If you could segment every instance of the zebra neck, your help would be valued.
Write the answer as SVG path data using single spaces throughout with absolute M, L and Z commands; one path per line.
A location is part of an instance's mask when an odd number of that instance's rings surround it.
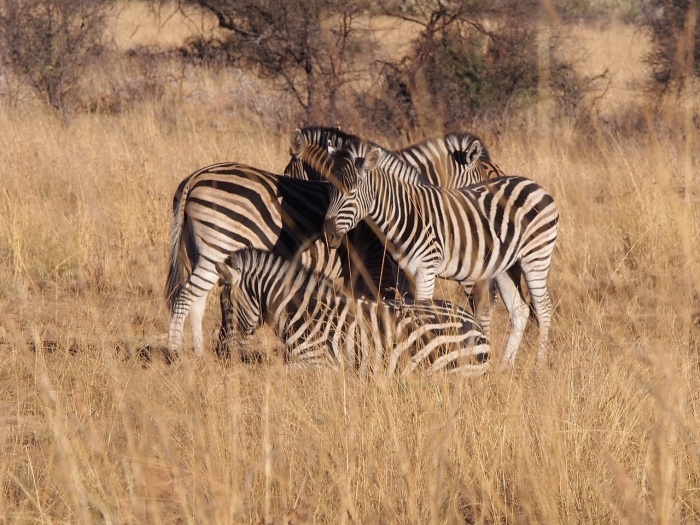
M 305 307 L 305 303 L 308 298 L 305 292 L 307 288 L 319 288 L 319 277 L 315 274 L 306 270 L 299 266 L 284 263 L 271 281 L 266 294 L 266 306 L 269 317 L 269 324 L 273 326 L 278 336 L 283 337 L 288 325 Z
M 380 158 L 376 170 L 383 175 L 387 177 L 415 184 L 421 184 L 430 183 L 429 179 L 401 156 L 384 150 Z
M 375 196 L 372 200 L 372 205 L 368 215 L 393 246 L 400 247 L 407 241 L 407 235 L 412 231 L 414 235 L 419 234 L 426 226 L 426 219 L 428 215 L 423 204 L 424 198 L 423 194 L 439 190 L 435 187 L 410 184 L 390 177 L 380 177 L 374 185 Z
M 325 151 L 321 153 L 313 151 L 302 160 L 304 178 L 320 181 L 329 179 L 327 175 L 331 170 L 332 166 L 332 161 L 325 152 Z
M 274 279 L 270 279 L 263 293 L 263 307 L 265 314 L 267 323 L 276 328 L 280 320 L 280 316 L 284 311 L 292 297 L 287 288 L 285 281 L 285 273 L 279 273 Z

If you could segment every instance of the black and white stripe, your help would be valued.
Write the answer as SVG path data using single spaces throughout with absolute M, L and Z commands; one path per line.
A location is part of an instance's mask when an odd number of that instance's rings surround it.
M 463 133 L 449 133 L 441 137 L 430 139 L 395 152 L 416 170 L 431 184 L 446 188 L 459 188 L 497 177 L 506 175 L 491 159 L 489 153 L 481 139 L 475 135 Z M 335 149 L 342 149 L 345 144 L 341 144 Z
M 422 368 L 429 374 L 441 370 L 472 375 L 482 373 L 487 369 L 490 348 L 484 335 L 469 313 L 446 302 L 428 302 L 410 305 L 387 300 L 358 299 L 335 287 L 331 281 L 321 274 L 307 270 L 268 252 L 242 249 L 216 265 L 220 273 L 231 285 L 231 311 L 228 318 L 237 331 L 250 334 L 266 322 L 284 342 L 287 357 L 293 362 L 320 364 L 357 369 L 362 376 L 379 373 L 406 374 Z
M 331 149 L 334 159 L 331 189 L 331 200 L 324 227 L 330 246 L 336 246 L 342 237 L 361 220 L 369 216 L 395 249 L 394 255 L 400 268 L 414 278 L 415 300 L 427 300 L 433 296 L 436 276 L 455 280 L 468 287 L 480 282 L 495 280 L 511 318 L 511 328 L 503 362 L 511 365 L 518 349 L 530 310 L 523 299 L 520 276 L 524 277 L 540 329 L 539 357 L 544 360 L 552 307 L 547 287 L 547 279 L 557 235 L 559 216 L 553 198 L 537 184 L 522 177 L 501 177 L 459 189 L 445 189 L 430 185 L 410 184 L 392 175 L 390 171 L 375 169 L 382 152 L 368 144 L 350 144 L 341 151 Z M 477 310 L 477 320 L 488 335 L 490 312 L 482 325 L 482 314 Z
M 302 264 L 326 273 L 332 278 L 338 277 L 342 270 L 342 258 L 336 250 L 328 250 L 324 243 L 318 241 L 328 203 L 328 184 L 324 182 L 295 180 L 236 163 L 222 163 L 200 169 L 183 180 L 176 193 L 170 262 L 165 292 L 171 314 L 167 348 L 176 353 L 182 349 L 184 322 L 189 313 L 195 352 L 199 355 L 203 352 L 202 322 L 207 296 L 219 278 L 215 266 L 235 250 L 251 247 L 271 251 L 287 258 L 293 258 L 301 250 L 308 249 L 301 256 Z
M 435 138 L 392 152 L 370 141 L 364 145 L 375 147 L 381 152 L 375 168 L 407 182 L 419 184 L 430 184 L 446 188 L 458 188 L 499 176 L 505 175 L 491 159 L 487 149 L 476 135 L 465 133 L 449 133 L 442 137 Z M 358 137 L 335 128 L 311 126 L 294 130 L 290 139 L 290 161 L 284 171 L 286 175 L 296 178 L 312 180 L 326 180 L 334 162 L 328 151 L 329 146 L 337 149 L 362 147 L 363 141 Z M 365 270 L 375 283 L 404 283 L 406 279 L 386 255 L 386 241 L 367 221 L 363 220 L 347 236 L 348 252 L 363 262 L 356 265 Z M 487 309 L 491 309 L 495 303 L 495 288 L 491 287 Z M 487 291 L 478 286 L 473 292 L 475 297 L 484 297 Z M 466 291 L 474 308 L 475 304 L 471 289 Z
M 506 175 L 491 159 L 489 153 L 478 136 L 466 133 L 449 133 L 443 136 L 421 142 L 396 151 L 391 151 L 372 142 L 365 142 L 365 144 L 378 148 L 382 153 L 375 168 L 391 172 L 398 178 L 409 182 L 430 184 L 446 188 L 458 188 L 500 176 Z M 318 127 L 308 127 L 294 130 L 290 139 L 290 149 L 291 159 L 284 171 L 286 175 L 296 178 L 312 180 L 324 180 L 332 167 L 332 160 L 328 152 L 329 145 L 336 149 L 342 149 L 351 145 L 357 148 L 362 141 L 359 137 L 343 132 L 336 128 Z

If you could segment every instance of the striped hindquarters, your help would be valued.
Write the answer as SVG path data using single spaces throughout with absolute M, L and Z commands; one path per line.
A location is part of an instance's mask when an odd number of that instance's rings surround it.
M 223 163 L 204 168 L 192 174 L 181 184 L 175 197 L 176 207 L 170 263 L 166 294 L 172 300 L 193 271 L 200 269 L 199 282 L 192 281 L 193 287 L 208 291 L 217 279 L 213 267 L 217 261 L 223 261 L 230 252 L 243 248 L 250 247 L 273 251 L 287 258 L 293 258 L 300 249 L 312 249 L 301 257 L 304 263 L 336 277 L 340 274 L 341 266 L 335 251 L 328 251 L 321 242 L 316 242 L 320 235 L 323 217 L 327 206 L 327 191 L 325 183 L 293 180 L 237 163 Z
M 558 232 L 559 213 L 553 198 L 549 193 L 532 180 L 522 177 L 501 177 L 464 189 L 459 192 L 469 200 L 467 204 L 462 203 L 462 210 L 468 210 L 467 224 L 474 224 L 472 234 L 482 242 L 476 251 L 484 261 L 493 265 L 493 271 L 498 272 L 504 270 L 517 260 L 522 264 L 529 264 L 539 259 L 546 260 L 548 267 Z M 468 208 L 475 203 L 475 209 L 473 212 Z M 466 222 L 463 216 L 460 222 Z

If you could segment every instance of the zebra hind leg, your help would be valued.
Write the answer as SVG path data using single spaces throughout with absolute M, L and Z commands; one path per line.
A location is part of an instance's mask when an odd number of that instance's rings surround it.
M 190 298 L 187 289 L 183 288 L 180 292 L 174 303 L 170 321 L 168 337 L 168 343 L 167 348 L 172 357 L 176 357 L 182 350 L 184 339 L 184 324 L 190 310 L 191 304 Z
M 538 348 L 537 358 L 538 362 L 545 362 L 547 358 L 547 342 L 553 307 L 551 299 L 549 295 L 546 280 L 546 274 L 531 272 L 526 272 L 525 279 L 530 293 L 532 310 L 534 311 L 537 321 L 539 329 Z
M 519 265 L 516 265 L 500 275 L 496 278 L 499 291 L 510 317 L 510 329 L 508 338 L 501 365 L 501 369 L 505 369 L 513 366 L 516 354 L 522 339 L 530 312 L 529 305 L 525 302 L 522 291 L 521 282 L 521 277 L 522 273 Z
M 219 282 L 223 285 L 220 291 L 221 325 L 218 331 L 217 340 L 215 348 L 215 352 L 218 357 L 225 359 L 231 359 L 231 347 L 235 330 L 233 315 L 233 304 L 231 296 L 231 285 L 224 280 Z
M 202 327 L 207 295 L 205 295 L 194 297 L 191 302 L 190 309 L 190 322 L 194 350 L 196 357 L 202 357 L 204 345 L 203 338 L 203 329 Z

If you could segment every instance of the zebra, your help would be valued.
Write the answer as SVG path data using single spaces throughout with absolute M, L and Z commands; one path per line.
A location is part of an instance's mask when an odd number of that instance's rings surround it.
M 407 183 L 382 170 L 374 170 L 382 152 L 368 144 L 349 144 L 342 151 L 329 147 L 334 163 L 331 174 L 330 203 L 324 224 L 325 238 L 331 247 L 338 246 L 343 235 L 366 217 L 370 217 L 395 249 L 393 255 L 401 269 L 413 277 L 416 301 L 431 299 L 434 291 L 436 277 L 453 279 L 468 287 L 475 283 L 495 280 L 510 316 L 511 327 L 503 358 L 503 367 L 513 364 L 529 314 L 529 308 L 522 297 L 521 276 L 525 279 L 540 329 L 538 359 L 544 361 L 552 308 L 547 286 L 547 279 L 558 230 L 559 215 L 553 198 L 539 185 L 523 177 L 501 177 L 458 189 L 445 189 L 434 186 Z M 490 312 L 476 311 L 477 321 L 488 335 L 490 328 Z
M 301 256 L 301 263 L 325 273 L 332 279 L 342 274 L 343 250 L 330 249 L 319 239 L 328 202 L 329 183 L 320 181 L 301 181 L 278 175 L 238 163 L 221 163 L 202 168 L 192 173 L 181 182 L 176 192 L 168 275 L 165 288 L 165 294 L 171 316 L 168 337 L 168 349 L 176 355 L 182 348 L 184 322 L 189 313 L 195 354 L 201 355 L 203 351 L 202 321 L 207 296 L 218 280 L 215 264 L 224 260 L 232 251 L 249 247 L 274 251 L 284 257 L 292 258 L 300 251 L 307 250 Z
M 442 370 L 470 375 L 483 374 L 489 367 L 490 345 L 471 314 L 444 301 L 408 304 L 393 300 L 357 298 L 338 288 L 325 275 L 302 268 L 294 261 L 288 261 L 272 253 L 253 249 L 234 252 L 224 262 L 216 263 L 219 274 L 230 284 L 231 296 L 228 319 L 231 324 L 228 328 L 250 335 L 266 322 L 284 343 L 286 357 L 293 362 L 311 364 L 329 364 L 335 367 L 346 367 L 358 370 L 362 377 L 380 373 L 405 375 L 425 366 L 427 375 Z
M 379 148 L 381 154 L 375 169 L 390 173 L 397 178 L 416 184 L 431 184 L 445 188 L 457 188 L 506 175 L 491 159 L 489 152 L 478 136 L 468 133 L 449 133 L 444 136 L 427 140 L 396 151 L 390 151 L 380 147 L 375 142 L 367 142 L 368 146 Z M 315 180 L 326 180 L 334 162 L 328 150 L 329 145 L 338 150 L 353 145 L 360 148 L 361 138 L 334 128 L 312 126 L 294 130 L 290 138 L 290 160 L 283 174 L 296 178 Z M 385 255 L 385 242 L 374 241 L 359 255 L 377 283 L 383 274 L 376 268 L 389 269 L 392 283 L 404 283 L 407 279 Z M 473 311 L 481 309 L 480 316 L 486 325 L 497 300 L 495 281 L 490 287 L 478 282 L 471 288 L 465 290 Z M 362 245 L 361 240 L 376 238 L 376 232 L 364 219 L 348 235 L 351 244 L 356 248 Z

